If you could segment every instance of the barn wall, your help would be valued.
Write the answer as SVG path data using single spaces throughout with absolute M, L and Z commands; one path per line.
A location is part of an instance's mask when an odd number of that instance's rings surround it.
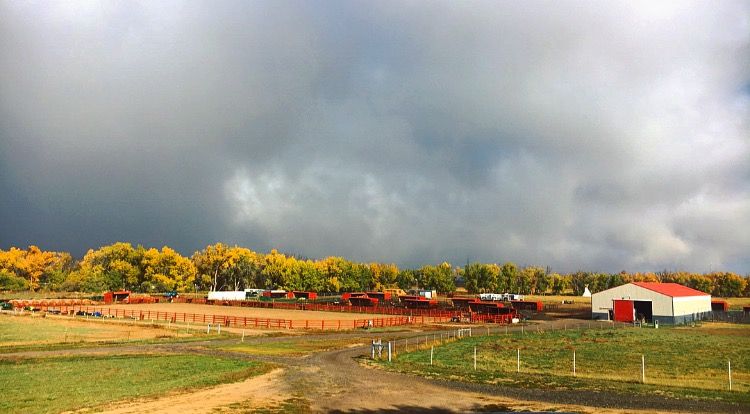
M 652 302 L 652 310 L 654 316 L 672 316 L 672 298 L 650 290 L 631 284 L 626 284 L 601 292 L 596 293 L 592 295 L 592 318 L 597 319 L 606 319 L 608 311 L 612 309 L 612 299 L 649 300 Z
M 678 316 L 700 314 L 711 311 L 711 296 L 696 296 L 694 297 L 680 297 L 674 298 L 674 316 Z

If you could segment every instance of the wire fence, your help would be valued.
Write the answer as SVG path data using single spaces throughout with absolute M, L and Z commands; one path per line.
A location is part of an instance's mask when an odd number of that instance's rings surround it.
M 703 357 L 703 361 L 693 358 L 687 363 L 674 361 L 665 353 L 617 349 L 618 354 L 603 352 L 591 352 L 576 348 L 569 343 L 567 338 L 561 336 L 559 347 L 537 347 L 538 343 L 532 341 L 552 332 L 639 329 L 630 324 L 600 323 L 581 323 L 546 328 L 523 326 L 509 329 L 469 328 L 437 332 L 422 336 L 395 340 L 380 344 L 374 341 L 371 350 L 371 359 L 395 361 L 407 354 L 422 352 L 417 359 L 409 359 L 410 370 L 423 371 L 430 374 L 463 375 L 492 381 L 504 377 L 536 375 L 540 378 L 554 377 L 563 381 L 580 380 L 589 380 L 599 384 L 608 381 L 646 384 L 654 386 L 689 388 L 701 390 L 750 392 L 750 375 L 747 359 L 735 354 L 736 360 L 715 354 Z M 480 338 L 492 339 L 513 338 L 513 346 L 503 347 Z M 452 346 L 450 345 L 473 337 L 474 346 Z M 598 341 L 593 337 L 588 341 Z

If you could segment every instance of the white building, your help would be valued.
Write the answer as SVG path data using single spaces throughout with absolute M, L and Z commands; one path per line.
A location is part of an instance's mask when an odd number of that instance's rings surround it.
M 659 323 L 678 324 L 702 319 L 711 312 L 711 295 L 676 283 L 640 282 L 634 282 L 592 294 L 592 319 L 613 320 L 627 322 L 643 319 L 649 322 L 658 321 Z
M 246 299 L 247 295 L 246 291 L 209 291 L 207 300 L 233 301 L 241 301 Z

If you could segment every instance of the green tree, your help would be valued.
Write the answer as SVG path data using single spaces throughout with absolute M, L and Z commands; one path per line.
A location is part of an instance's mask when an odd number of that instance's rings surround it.
M 550 274 L 551 286 L 551 290 L 554 295 L 560 295 L 568 289 L 569 285 L 569 280 L 564 276 L 560 275 L 556 273 Z
M 0 269 L 0 290 L 21 291 L 29 289 L 29 285 L 27 280 L 21 277 L 17 276 L 13 273 L 4 269 Z
M 81 288 L 87 291 L 97 291 L 94 289 L 108 290 L 129 289 L 138 290 L 145 281 L 145 277 L 141 262 L 145 251 L 142 247 L 135 248 L 129 243 L 118 242 L 111 245 L 103 246 L 96 250 L 89 250 L 81 261 L 75 276 L 72 280 L 80 284 Z
M 519 271 L 518 267 L 512 262 L 507 262 L 502 265 L 499 279 L 498 284 L 498 291 L 504 293 L 518 293 L 518 288 L 517 286 Z

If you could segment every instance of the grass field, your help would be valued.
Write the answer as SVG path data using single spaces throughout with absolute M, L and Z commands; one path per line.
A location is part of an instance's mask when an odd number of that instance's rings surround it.
M 576 330 L 504 335 L 476 336 L 436 347 L 431 366 L 429 349 L 400 354 L 392 364 L 379 362 L 382 366 L 399 371 L 440 378 L 502 384 L 507 386 L 565 389 L 611 390 L 632 393 L 658 393 L 678 397 L 707 398 L 750 403 L 750 325 L 705 324 L 696 328 L 681 328 L 641 329 L 637 328 Z M 733 392 L 728 392 L 727 360 L 732 362 L 733 380 Z M 641 384 L 641 354 L 646 356 L 646 384 Z M 576 377 L 572 372 L 572 357 L 574 349 L 576 353 Z M 477 371 L 473 367 L 473 348 L 477 347 Z M 521 373 L 517 373 L 517 353 L 520 349 Z
M 266 372 L 269 367 L 260 363 L 194 355 L 137 355 L 123 356 L 26 359 L 14 361 L 0 360 L 0 387 L 3 391 L 3 397 L 0 401 L 0 413 L 54 413 L 86 407 L 96 407 L 108 402 L 140 397 L 158 396 L 171 391 L 182 391 L 188 388 L 210 386 L 218 383 L 235 381 Z
M 230 351 L 247 353 L 254 355 L 281 356 L 298 356 L 350 346 L 361 345 L 369 343 L 367 339 L 357 338 L 306 340 L 302 338 L 294 340 L 276 341 L 270 342 L 241 344 L 220 346 L 219 349 Z
M 725 300 L 729 303 L 730 307 L 730 310 L 741 310 L 744 308 L 742 307 L 750 306 L 750 298 L 729 298 L 725 299 L 719 298 L 715 298 L 721 300 Z

